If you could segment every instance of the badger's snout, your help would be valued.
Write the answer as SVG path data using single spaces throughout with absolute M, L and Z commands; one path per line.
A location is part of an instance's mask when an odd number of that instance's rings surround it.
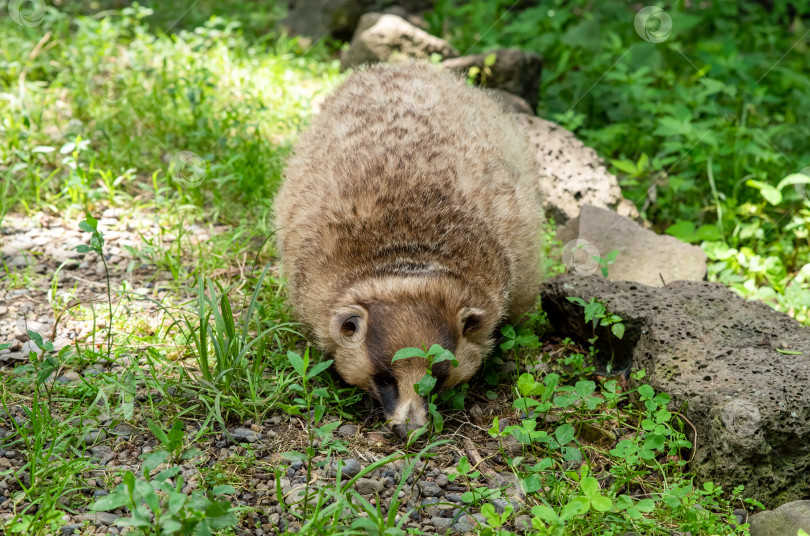
M 397 436 L 402 439 L 407 438 L 410 433 L 428 423 L 429 415 L 426 401 L 414 393 L 413 396 L 399 402 L 391 414 L 385 413 L 388 420 L 388 425 Z

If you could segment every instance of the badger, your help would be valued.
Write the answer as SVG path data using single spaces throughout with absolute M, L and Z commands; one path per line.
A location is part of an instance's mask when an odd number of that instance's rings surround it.
M 393 355 L 402 348 L 429 348 L 436 343 L 453 352 L 457 361 L 438 362 L 432 369 L 437 393 L 471 379 L 494 344 L 495 329 L 505 320 L 514 321 L 534 306 L 541 277 L 541 207 L 536 160 L 519 125 L 489 94 L 430 64 L 417 62 L 401 65 L 378 65 L 353 73 L 324 102 L 318 115 L 301 135 L 287 164 L 282 184 L 274 202 L 277 246 L 292 313 L 309 329 L 309 333 L 346 382 L 362 388 L 380 402 L 390 428 L 401 438 L 429 421 L 427 402 L 413 388 L 426 372 L 427 361 L 419 356 L 392 362 Z

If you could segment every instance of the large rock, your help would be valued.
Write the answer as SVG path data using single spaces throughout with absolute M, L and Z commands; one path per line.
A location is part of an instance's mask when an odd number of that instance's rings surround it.
M 750 536 L 783 536 L 787 535 L 795 536 L 801 528 L 810 535 L 810 500 L 803 500 L 784 504 L 771 511 L 758 512 L 749 518 L 750 530 Z
M 660 235 L 644 228 L 633 220 L 606 209 L 585 204 L 578 218 L 570 221 L 559 231 L 557 237 L 564 242 L 563 260 L 570 271 L 583 275 L 600 272 L 600 266 L 592 257 L 603 257 L 615 250 L 617 254 L 615 261 L 608 268 L 608 278 L 615 281 L 632 281 L 651 286 L 660 286 L 671 281 L 688 280 L 699 281 L 704 279 L 707 271 L 707 256 L 700 247 L 688 244 L 668 235 Z
M 524 114 L 520 114 L 516 116 L 523 125 L 530 141 L 535 147 L 541 175 L 540 186 L 546 200 L 547 213 L 552 216 L 557 224 L 562 224 L 578 215 L 582 206 L 587 204 L 616 211 L 620 214 L 635 218 L 639 215 L 633 204 L 623 198 L 617 179 L 607 169 L 595 150 L 586 146 L 569 131 L 550 121 Z
M 745 493 L 771 507 L 810 495 L 810 360 L 810 330 L 760 302 L 745 301 L 718 283 L 678 281 L 657 289 L 631 282 L 612 282 L 600 277 L 568 274 L 550 279 L 543 285 L 541 305 L 559 334 L 584 340 L 592 336 L 592 327 L 584 322 L 582 308 L 565 299 L 574 295 L 587 301 L 594 297 L 605 301 L 609 311 L 623 317 L 626 330 L 623 340 L 616 339 L 604 328 L 597 328 L 600 361 L 597 368 L 604 374 L 609 358 L 613 355 L 613 370 L 646 369 L 645 383 L 672 396 L 671 409 L 683 411 L 696 430 L 692 468 L 702 480 L 723 484 L 725 490 L 744 483 Z
M 364 64 L 401 59 L 428 59 L 434 52 L 445 58 L 458 56 L 457 51 L 447 42 L 430 34 L 399 16 L 392 14 L 368 13 L 361 17 L 348 50 L 344 51 L 341 58 L 341 68 L 345 69 Z
M 468 73 L 471 68 L 476 67 L 479 73 L 476 77 L 476 82 L 488 88 L 497 88 L 521 97 L 528 102 L 532 110 L 536 109 L 539 99 L 539 92 L 542 68 L 542 58 L 536 54 L 515 49 L 500 49 L 495 51 L 483 54 L 465 56 L 443 60 L 442 66 L 447 69 L 464 74 Z M 495 53 L 495 63 L 489 66 L 485 65 L 486 57 Z

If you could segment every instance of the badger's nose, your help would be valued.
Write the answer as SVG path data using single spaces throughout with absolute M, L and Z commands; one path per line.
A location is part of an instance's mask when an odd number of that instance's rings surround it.
M 406 439 L 410 434 L 412 432 L 420 428 L 420 425 L 408 422 L 410 423 L 400 424 L 394 425 L 392 428 L 393 432 L 401 439 Z

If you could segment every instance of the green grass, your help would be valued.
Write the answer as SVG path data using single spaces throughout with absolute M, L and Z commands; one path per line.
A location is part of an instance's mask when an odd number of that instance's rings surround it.
M 119 220 L 139 230 L 154 223 L 159 232 L 133 249 L 131 270 L 170 287 L 166 294 L 99 277 L 110 302 L 72 304 L 85 288 L 51 288 L 50 302 L 56 316 L 65 312 L 97 325 L 90 337 L 0 376 L 3 407 L 12 414 L 19 407 L 28 423 L 3 440 L 3 447 L 25 451 L 28 476 L 13 492 L 7 533 L 58 534 L 62 515 L 91 505 L 87 475 L 99 468 L 86 455 L 85 433 L 96 420 L 131 424 L 159 440 L 143 472 L 105 476 L 109 498 L 95 505 L 100 510 L 128 505 L 132 523 L 144 534 L 157 534 L 153 514 L 168 533 L 176 525 L 224 530 L 264 513 L 231 505 L 232 493 L 248 485 L 245 469 L 260 466 L 283 477 L 283 460 L 303 460 L 309 473 L 345 454 L 351 445 L 332 434 L 341 422 L 366 420 L 359 392 L 336 383 L 290 319 L 270 243 L 272 203 L 284 160 L 317 101 L 341 80 L 333 43 L 309 45 L 277 31 L 285 9 L 275 3 L 148 1 L 139 6 L 120 1 L 53 3 L 39 25 L 28 27 L 0 17 L 0 223 L 8 212 L 60 214 L 67 223 L 112 207 L 123 210 Z M 809 323 L 810 204 L 802 195 L 802 176 L 779 182 L 810 164 L 810 100 L 805 64 L 809 35 L 797 13 L 767 12 L 755 2 L 717 2 L 697 10 L 670 3 L 664 6 L 673 23 L 672 35 L 658 44 L 642 40 L 633 26 L 634 11 L 621 2 L 543 1 L 518 13 L 509 2 L 477 0 L 459 7 L 442 0 L 427 18 L 434 33 L 446 36 L 463 52 L 507 46 L 536 51 L 545 57 L 540 115 L 560 121 L 609 161 L 626 194 L 656 228 L 702 246 L 712 261 L 709 276 Z M 511 423 L 487 422 L 488 437 L 499 445 L 497 454 L 527 492 L 526 504 L 499 514 L 496 507 L 509 491 L 489 488 L 487 473 L 463 456 L 451 477 L 470 486 L 464 507 L 487 518 L 478 534 L 508 536 L 516 515 L 529 515 L 535 535 L 640 534 L 746 534 L 746 529 L 727 523 L 735 507 L 746 506 L 744 489 L 724 490 L 682 472 L 689 446 L 683 418 L 666 410 L 668 397 L 645 386 L 639 373 L 636 389 L 622 393 L 615 382 L 594 383 L 594 353 L 566 339 L 553 358 L 541 350 L 546 318 L 539 311 L 520 326 L 504 326 L 502 343 L 475 382 L 437 399 L 441 411 L 463 410 L 471 392 L 500 402 Z M 407 520 L 355 494 L 350 485 L 381 462 L 347 481 L 306 487 L 301 503 L 290 508 L 309 534 L 402 534 Z M 273 415 L 291 415 L 304 424 L 300 442 L 262 459 L 251 450 L 202 470 L 200 493 L 185 493 L 174 477 L 196 447 L 248 419 L 260 423 Z M 423 443 L 406 445 L 384 461 L 401 458 L 403 475 L 421 473 L 420 461 L 457 442 L 447 428 L 424 432 Z M 47 379 L 49 374 L 109 361 L 117 368 L 67 385 Z M 4 268 L 1 283 L 9 289 L 34 285 L 35 273 Z M 498 373 L 512 360 L 519 371 L 543 361 L 552 373 Z M 205 243 L 193 240 L 192 224 L 219 230 Z M 624 332 L 608 310 L 597 312 L 619 338 Z M 106 253 L 102 235 L 89 257 Z M 806 19 L 810 3 L 791 3 Z

